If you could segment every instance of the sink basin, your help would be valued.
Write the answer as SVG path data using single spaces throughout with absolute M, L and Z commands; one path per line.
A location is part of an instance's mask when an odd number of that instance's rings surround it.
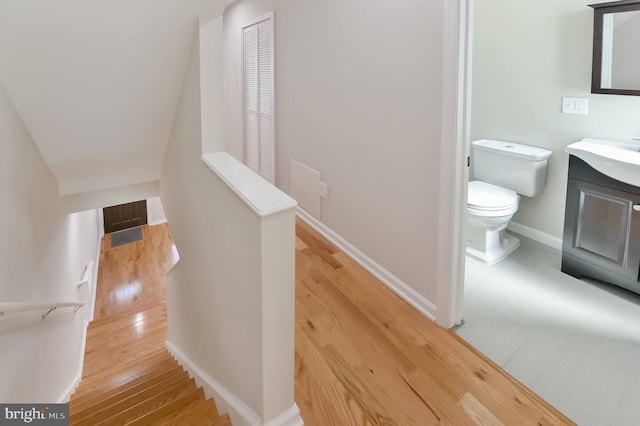
M 565 147 L 564 151 L 581 159 L 598 171 L 612 178 L 631 185 L 640 187 L 640 145 L 631 143 L 617 142 L 596 139 L 586 138 Z

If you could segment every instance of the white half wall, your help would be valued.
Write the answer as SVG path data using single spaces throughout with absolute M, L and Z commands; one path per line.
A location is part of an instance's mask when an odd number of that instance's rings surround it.
M 181 259 L 168 275 L 167 301 L 168 311 L 168 346 L 187 368 L 205 387 L 230 414 L 234 425 L 265 424 L 291 411 L 293 405 L 294 341 L 294 201 L 224 152 L 205 156 L 201 159 L 202 152 L 201 99 L 199 45 L 195 42 L 165 159 L 160 186 L 160 195 Z M 268 206 L 274 190 L 282 200 L 290 203 L 285 210 Z
M 225 150 L 241 160 L 243 131 L 242 94 L 240 87 L 240 29 L 242 25 L 267 12 L 274 11 L 276 114 L 276 181 L 281 189 L 291 195 L 290 162 L 292 158 L 318 171 L 329 188 L 329 198 L 321 201 L 320 221 L 429 301 L 436 302 L 437 289 L 440 171 L 442 124 L 443 41 L 444 0 L 371 2 L 366 0 L 296 0 L 240 0 L 227 8 L 224 15 L 225 131 Z
M 0 209 L 0 234 L 4 237 L 0 249 L 0 302 L 83 302 L 88 304 L 74 314 L 73 309 L 62 309 L 52 312 L 43 323 L 40 311 L 11 314 L 0 317 L 0 390 L 0 402 L 56 402 L 65 400 L 81 376 L 84 333 L 90 307 L 90 293 L 95 285 L 95 273 L 90 280 L 90 285 L 77 288 L 86 263 L 94 260 L 99 246 L 99 234 L 98 212 L 93 210 L 69 214 L 63 199 L 58 196 L 57 182 L 42 158 L 34 142 L 4 89 L 0 83 Z

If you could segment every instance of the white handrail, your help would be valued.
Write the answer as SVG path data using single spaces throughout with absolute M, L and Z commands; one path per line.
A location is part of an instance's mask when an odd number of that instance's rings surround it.
M 86 303 L 78 302 L 38 303 L 13 303 L 9 302 L 7 303 L 0 303 L 0 316 L 3 316 L 9 313 L 23 312 L 37 310 L 46 310 L 47 312 L 42 314 L 42 321 L 54 310 L 61 308 L 65 308 L 74 307 L 74 313 L 78 311 Z
M 93 261 L 90 261 L 85 264 L 81 279 L 79 280 L 77 284 L 77 288 L 79 289 L 84 285 L 89 283 L 89 274 L 93 265 Z

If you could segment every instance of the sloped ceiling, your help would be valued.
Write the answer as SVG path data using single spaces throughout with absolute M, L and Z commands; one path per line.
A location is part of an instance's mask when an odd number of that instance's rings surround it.
M 0 0 L 0 77 L 42 154 L 58 181 L 61 195 L 91 191 L 150 181 L 159 179 L 161 167 L 200 14 L 219 15 L 232 0 Z

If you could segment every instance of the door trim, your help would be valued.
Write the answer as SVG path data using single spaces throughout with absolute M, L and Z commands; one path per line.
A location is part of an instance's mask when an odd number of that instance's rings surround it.
M 444 13 L 443 73 L 442 110 L 442 131 L 440 164 L 445 165 L 440 171 L 439 221 L 438 244 L 439 251 L 437 267 L 436 323 L 445 328 L 450 328 L 461 323 L 464 291 L 465 251 L 464 224 L 465 226 L 468 175 L 467 160 L 470 142 L 472 24 L 473 0 L 443 1 Z

